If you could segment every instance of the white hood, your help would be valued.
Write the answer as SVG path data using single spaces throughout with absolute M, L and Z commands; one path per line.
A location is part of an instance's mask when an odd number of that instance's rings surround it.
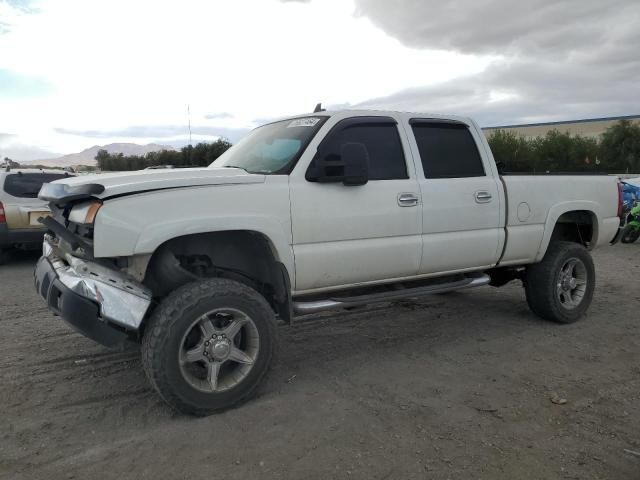
M 266 175 L 250 174 L 241 169 L 235 168 L 189 168 L 187 169 L 156 169 L 126 172 L 84 175 L 54 182 L 58 184 L 63 184 L 73 187 L 90 184 L 96 184 L 104 186 L 104 191 L 94 196 L 103 198 L 141 191 L 195 186 L 263 183 Z

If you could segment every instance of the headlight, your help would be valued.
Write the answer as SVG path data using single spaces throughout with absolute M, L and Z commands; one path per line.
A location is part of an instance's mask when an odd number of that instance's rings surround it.
M 88 201 L 75 205 L 71 210 L 68 220 L 74 223 L 88 225 L 93 224 L 98 211 L 102 207 L 102 202 L 98 201 Z

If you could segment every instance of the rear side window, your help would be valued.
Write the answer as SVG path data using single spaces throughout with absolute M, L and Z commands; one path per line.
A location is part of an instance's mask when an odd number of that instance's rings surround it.
M 485 176 L 483 164 L 475 142 L 467 126 L 463 124 L 413 121 L 411 123 L 418 148 L 424 172 L 426 178 L 453 178 Z
M 64 178 L 68 178 L 68 175 L 62 174 L 32 173 L 17 173 L 13 174 L 10 174 L 5 177 L 4 187 L 4 191 L 11 196 L 22 198 L 37 198 L 40 189 L 43 183 L 47 183 Z
M 331 132 L 322 145 L 322 155 L 339 157 L 342 145 L 349 143 L 360 143 L 364 145 L 368 153 L 369 159 L 369 180 L 379 180 L 404 179 L 408 178 L 405 159 L 400 137 L 396 124 L 389 119 L 389 123 L 379 120 L 369 124 L 364 121 L 354 124 L 354 119 L 347 119 L 347 126 L 340 128 L 340 124 L 337 125 L 338 129 Z

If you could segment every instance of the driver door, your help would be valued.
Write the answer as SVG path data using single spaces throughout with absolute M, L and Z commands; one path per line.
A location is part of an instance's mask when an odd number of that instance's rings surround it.
M 396 121 L 390 117 L 351 117 L 338 122 L 321 142 L 318 151 L 337 159 L 344 143 L 360 143 L 366 148 L 369 158 L 368 183 L 357 186 L 347 186 L 340 182 L 321 183 L 300 174 L 290 176 L 290 183 L 293 248 L 296 272 L 296 292 L 330 289 L 416 275 L 421 256 L 422 208 L 414 166 L 406 138 L 399 130 Z M 313 170 L 318 159 L 314 157 L 307 171 Z

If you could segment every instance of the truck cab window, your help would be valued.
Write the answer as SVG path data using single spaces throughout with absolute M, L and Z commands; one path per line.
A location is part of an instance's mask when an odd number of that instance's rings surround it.
M 467 126 L 460 123 L 452 123 L 412 121 L 411 124 L 420 155 L 425 177 L 434 179 L 439 178 L 456 178 L 485 176 L 483 164 L 475 142 Z
M 342 145 L 349 143 L 359 143 L 364 145 L 368 153 L 369 159 L 369 180 L 379 180 L 404 179 L 408 178 L 405 158 L 397 126 L 393 123 L 384 123 L 376 122 L 371 124 L 363 123 L 354 124 L 332 132 L 322 146 L 323 154 L 339 157 Z

